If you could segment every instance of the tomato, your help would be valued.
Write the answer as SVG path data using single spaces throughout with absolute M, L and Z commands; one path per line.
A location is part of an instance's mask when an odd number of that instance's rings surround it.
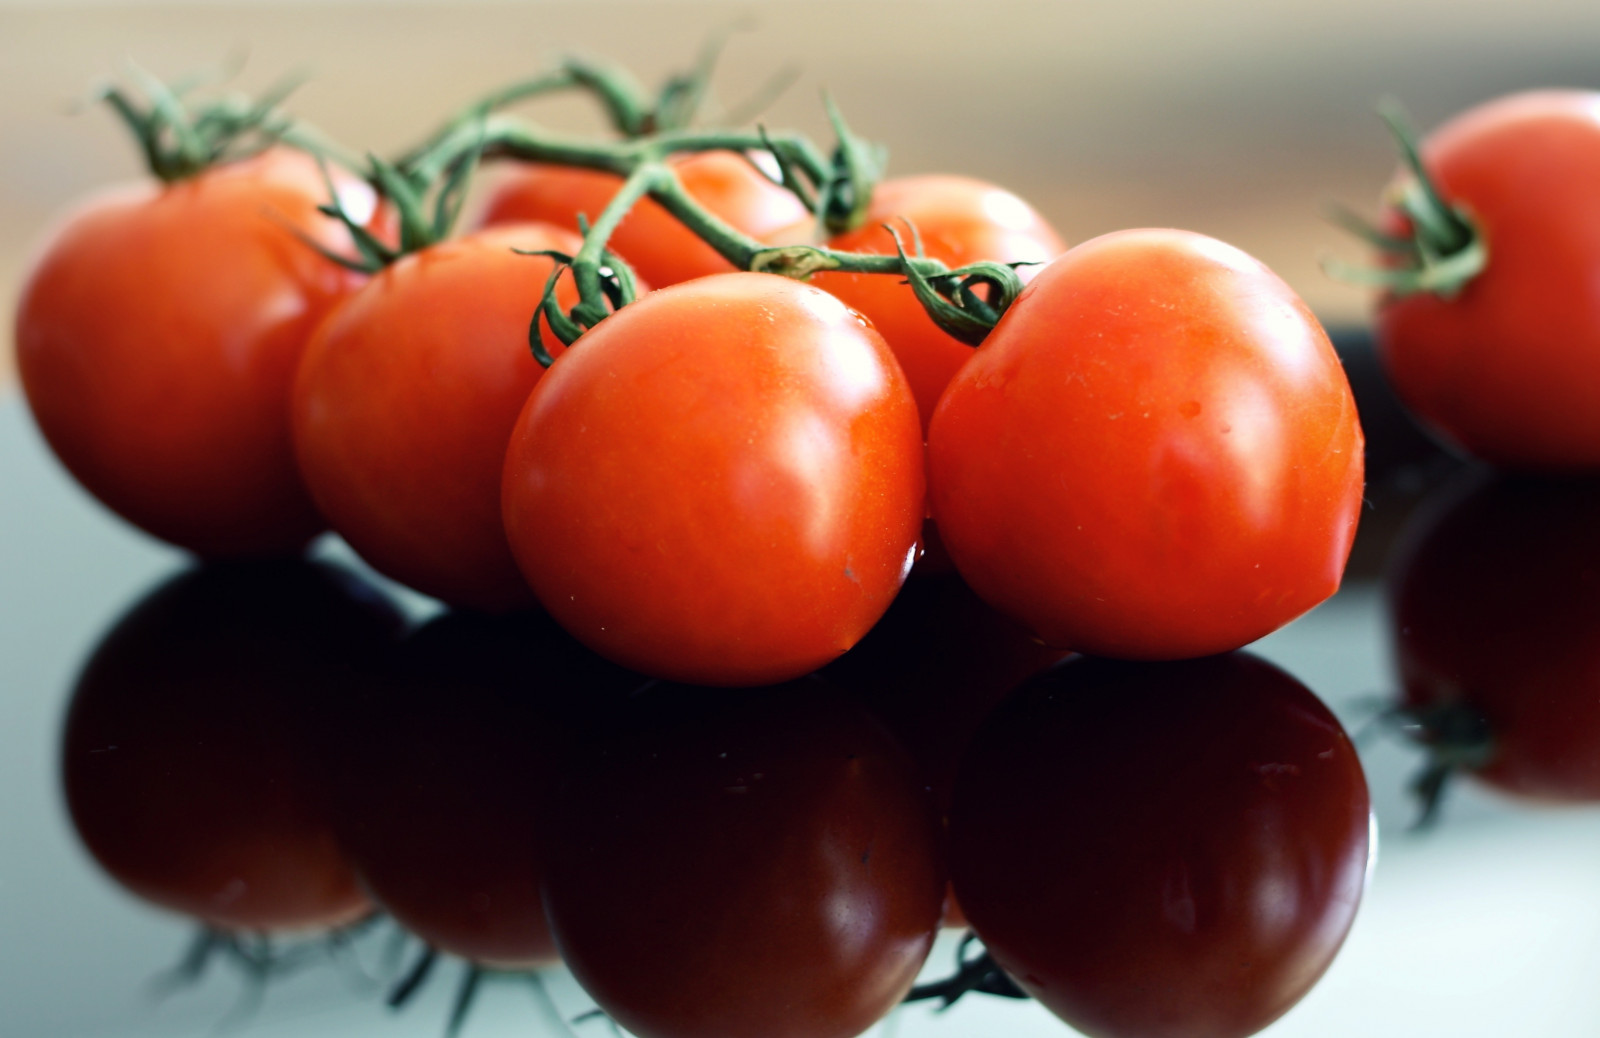
M 337 832 L 355 870 L 380 907 L 432 947 L 490 966 L 523 969 L 550 964 L 556 957 L 541 901 L 546 819 L 561 767 L 576 741 L 574 722 L 594 700 L 612 700 L 644 680 L 605 663 L 576 644 L 549 619 L 528 612 L 493 618 L 458 612 L 437 618 L 406 639 L 386 670 L 387 678 L 351 720 L 336 766 Z
M 1592 801 L 1600 799 L 1600 547 L 1593 534 L 1600 520 L 1600 486 L 1591 481 L 1551 481 L 1474 475 L 1446 490 L 1410 528 L 1389 575 L 1391 631 L 1407 715 L 1419 720 L 1422 740 L 1436 751 L 1441 766 L 1465 767 L 1477 779 L 1505 793 L 1545 801 Z
M 1592 187 L 1600 175 L 1600 92 L 1540 91 L 1501 98 L 1463 113 L 1428 136 L 1420 148 L 1424 165 L 1446 203 L 1465 211 L 1487 250 L 1487 266 L 1450 299 L 1426 292 L 1382 299 L 1376 320 L 1380 356 L 1399 397 L 1437 436 L 1475 455 L 1507 467 L 1574 470 L 1600 468 L 1600 295 L 1593 286 L 1600 275 L 1600 201 Z M 1403 229 L 1404 220 L 1391 212 L 1389 225 Z
M 909 253 L 914 253 L 913 225 L 926 255 L 954 268 L 981 260 L 1008 262 L 1031 261 L 1017 271 L 1027 281 L 1046 262 L 1066 249 L 1063 241 L 1035 210 L 1016 195 L 983 181 L 951 175 L 923 175 L 886 180 L 876 186 L 862 227 L 829 239 L 827 247 L 846 252 L 893 255 L 895 240 L 885 225 L 894 226 Z M 925 428 L 944 389 L 957 370 L 972 356 L 973 348 L 942 331 L 927 314 L 904 279 L 880 275 L 819 272 L 810 281 L 868 317 L 892 348 L 916 397 Z M 806 243 L 806 224 L 773 238 L 784 243 Z
M 66 720 L 61 763 L 66 800 L 75 829 L 96 861 L 115 881 L 145 900 L 223 928 L 277 931 L 330 927 L 351 921 L 371 909 L 335 836 L 322 752 L 312 735 L 327 723 L 330 705 L 349 693 L 398 631 L 403 618 L 369 588 L 333 567 L 287 562 L 214 566 L 182 573 L 145 598 L 102 640 L 77 681 Z
M 109 509 L 154 536 L 208 557 L 296 552 L 323 526 L 295 467 L 286 413 L 290 382 L 304 346 L 317 323 L 359 280 L 296 240 L 290 226 L 334 249 L 348 245 L 343 228 L 315 211 L 327 194 L 320 172 L 304 155 L 275 151 L 164 186 L 144 184 L 105 191 L 85 201 L 54 228 L 34 261 L 17 310 L 16 339 L 22 385 L 39 428 L 66 468 Z M 352 211 L 374 206 L 370 190 L 345 178 Z
M 806 217 L 806 210 L 794 195 L 771 181 L 742 155 L 726 151 L 707 151 L 675 160 L 674 169 L 687 193 L 719 219 L 757 239 Z M 513 221 L 544 221 L 577 231 L 579 214 L 594 222 L 622 184 L 621 177 L 601 171 L 528 163 L 505 176 L 491 192 L 479 220 L 484 226 Z M 650 285 L 661 287 L 703 276 L 734 271 L 734 267 L 657 203 L 649 198 L 639 201 L 618 227 L 608 243 Z
M 632 669 L 675 680 L 724 685 L 772 684 L 807 673 L 849 649 L 887 609 L 911 564 L 923 508 L 923 452 L 914 401 L 887 347 L 867 322 L 822 291 L 775 275 L 743 273 L 705 278 L 652 293 L 597 325 L 551 367 L 518 419 L 505 462 L 504 516 L 513 552 L 539 599 L 565 628 L 596 651 Z
M 661 723 L 596 745 L 565 779 L 548 856 L 546 904 L 559 949 L 578 982 L 618 1024 L 642 1038 L 851 1038 L 885 1015 L 909 989 L 933 942 L 945 882 L 933 812 L 906 751 L 862 709 L 812 684 L 733 697 L 733 706 L 696 719 Z M 659 686 L 650 693 L 659 699 L 686 691 Z
M 934 415 L 928 438 L 931 513 L 957 569 L 981 597 L 1023 622 L 1047 643 L 1104 656 L 1146 659 L 1193 657 L 1237 648 L 1288 622 L 1336 591 L 1353 540 L 1362 494 L 1363 440 L 1348 382 L 1328 339 L 1301 300 L 1263 265 L 1230 245 L 1182 230 L 1135 230 L 1106 235 L 1074 248 L 1039 273 L 952 382 Z
M 514 248 L 576 251 L 578 236 L 548 225 L 508 225 L 487 230 L 404 257 L 375 277 L 320 328 L 307 348 L 292 395 L 293 440 L 307 486 L 332 527 L 375 569 L 411 587 L 455 605 L 493 611 L 529 606 L 534 601 L 511 556 L 500 518 L 500 476 L 507 439 L 522 405 L 544 372 L 529 352 L 528 329 L 554 261 L 515 253 Z M 569 277 L 557 292 L 565 306 L 576 301 Z M 546 349 L 559 354 L 562 345 L 546 334 Z
M 1369 855 L 1369 797 L 1357 753 L 1334 716 L 1296 680 L 1261 660 L 1242 654 L 1176 663 L 1132 664 L 1077 657 L 1031 680 L 986 722 L 961 765 L 950 821 L 951 871 L 955 889 L 977 934 L 1001 967 L 1052 1012 L 1092 1038 L 1233 1038 L 1254 1033 L 1294 1006 L 1328 967 L 1351 925 L 1362 894 Z

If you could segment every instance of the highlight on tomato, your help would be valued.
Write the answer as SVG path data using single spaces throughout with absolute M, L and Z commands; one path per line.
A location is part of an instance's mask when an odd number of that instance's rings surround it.
M 87 850 L 113 880 L 142 899 L 221 929 L 275 932 L 321 930 L 351 922 L 372 910 L 335 835 L 330 789 L 317 734 L 329 721 L 331 708 L 358 687 L 403 623 L 400 615 L 370 587 L 332 566 L 294 561 L 218 564 L 181 573 L 144 598 L 103 638 L 77 680 L 66 719 L 61 751 L 62 780 L 72 823 Z
M 1380 229 L 1354 228 L 1378 246 L 1382 269 L 1352 275 L 1384 289 L 1377 308 L 1376 335 L 1381 360 L 1399 398 L 1436 436 L 1454 447 L 1505 468 L 1588 472 L 1600 467 L 1600 304 L 1592 286 L 1600 273 L 1600 201 L 1591 187 L 1600 173 L 1600 92 L 1546 89 L 1501 97 L 1461 113 L 1416 143 L 1397 111 L 1386 112 L 1407 162 L 1387 190 Z
M 562 784 L 547 861 L 546 904 L 558 948 L 579 984 L 616 1023 L 641 1038 L 700 1038 L 710 1034 L 756 1038 L 852 1038 L 886 1015 L 909 989 L 934 940 L 945 883 L 935 815 L 911 758 L 868 712 L 813 680 L 781 688 L 707 696 L 702 691 L 658 684 L 636 704 L 642 715 L 581 755 Z
M 545 372 L 529 352 L 529 325 L 555 261 L 548 256 L 522 255 L 513 250 L 573 252 L 582 243 L 575 234 L 544 224 L 510 224 L 431 244 L 392 260 L 317 330 L 299 367 L 290 404 L 294 447 L 307 487 L 330 524 L 376 571 L 452 605 L 496 612 L 532 606 L 535 600 L 517 569 L 501 520 L 500 482 L 507 440 L 531 390 Z M 558 298 L 576 301 L 569 277 L 557 286 Z M 560 354 L 561 342 L 545 334 L 545 349 Z
M 1533 802 L 1592 802 L 1600 799 L 1600 585 L 1600 546 L 1593 535 L 1600 518 L 1600 486 L 1592 480 L 1549 480 L 1474 472 L 1441 489 L 1411 524 L 1387 574 L 1391 639 L 1402 688 L 1396 713 L 1430 756 L 1417 784 L 1425 823 L 1436 817 L 1447 783 L 1459 773 L 1504 794 Z
M 1269 1025 L 1299 1001 L 1330 965 L 1357 913 L 1372 853 L 1368 788 L 1355 750 L 1335 716 L 1295 678 L 1247 653 L 1171 663 L 1130 663 L 1075 657 L 1029 680 L 981 727 L 960 767 L 950 817 L 951 874 L 956 894 L 993 961 L 1045 1007 L 1085 1035 L 1107 1038 L 1243 1038 Z
M 329 185 L 313 158 L 280 146 L 251 154 L 261 144 L 252 135 L 271 109 L 221 119 L 228 101 L 185 114 L 176 100 L 141 113 L 119 92 L 111 92 L 146 146 L 155 181 L 96 192 L 59 220 L 35 254 L 17 307 L 15 332 L 20 381 L 40 432 L 72 475 L 111 511 L 155 537 L 209 558 L 294 553 L 324 527 L 295 467 L 286 406 L 294 370 L 314 327 L 362 279 L 308 250 L 297 234 L 337 249 L 349 240 L 344 229 L 318 211 Z M 355 177 L 333 170 L 332 181 L 349 210 L 365 221 L 376 210 L 372 190 Z
M 977 593 L 1052 645 L 1117 658 L 1169 660 L 1237 649 L 1301 615 L 1337 590 L 1353 539 L 1362 495 L 1363 438 L 1347 379 L 1323 329 L 1291 289 L 1261 263 L 1230 245 L 1189 231 L 1146 229 L 1112 233 L 1075 247 L 1040 271 L 949 385 L 928 428 L 930 511 L 956 568 Z
M 888 608 L 912 564 L 923 510 L 923 454 L 915 403 L 888 348 L 868 323 L 825 292 L 775 275 L 743 273 L 707 277 L 656 291 L 623 308 L 582 336 L 540 379 L 516 424 L 504 462 L 504 525 L 517 561 L 539 600 L 579 641 L 624 666 L 655 676 L 712 685 L 770 685 L 808 673 L 852 647 Z

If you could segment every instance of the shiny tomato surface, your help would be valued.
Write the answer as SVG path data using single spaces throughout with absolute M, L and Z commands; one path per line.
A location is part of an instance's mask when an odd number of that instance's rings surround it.
M 82 485 L 119 516 L 157 537 L 205 556 L 280 555 L 300 548 L 324 526 L 302 484 L 290 442 L 287 403 L 294 371 L 310 335 L 323 316 L 361 281 L 296 240 L 296 230 L 335 250 L 349 248 L 345 230 L 315 210 L 327 197 L 322 176 L 307 156 L 274 151 L 165 186 L 146 184 L 111 189 L 87 199 L 57 224 L 34 259 L 16 311 L 16 339 L 20 377 L 33 415 L 51 448 Z M 351 210 L 372 209 L 371 190 L 341 177 Z
M 729 151 L 710 151 L 683 157 L 672 164 L 686 192 L 710 213 L 747 235 L 758 238 L 803 219 L 807 211 L 792 193 L 776 185 L 744 157 Z M 486 225 L 515 221 L 543 221 L 577 231 L 580 214 L 593 223 L 623 183 L 619 176 L 607 172 L 529 163 L 505 174 L 490 194 L 479 220 Z M 639 201 L 613 234 L 608 244 L 649 284 L 660 287 L 703 276 L 734 271 L 734 267 L 656 202 L 647 198 Z
M 1357 753 L 1334 716 L 1295 679 L 1255 657 L 1238 654 L 1176 663 L 1124 663 L 1076 657 L 1031 680 L 981 728 L 959 772 L 950 822 L 951 879 L 972 925 L 998 964 L 1041 1003 L 1089 1038 L 1239 1038 L 1264 1028 L 1298 1001 L 1329 966 L 1355 916 L 1369 859 L 1369 799 Z
M 1579 470 L 1600 469 L 1600 265 L 1600 200 L 1592 186 L 1600 176 L 1600 92 L 1539 91 L 1506 96 L 1463 113 L 1429 135 L 1420 146 L 1424 165 L 1446 203 L 1462 209 L 1476 227 L 1489 254 L 1485 269 L 1449 298 L 1427 292 L 1382 300 L 1377 315 L 1377 339 L 1383 363 L 1400 399 L 1441 438 L 1483 459 L 1512 468 Z
M 186 572 L 163 585 L 133 608 L 100 643 L 78 679 L 66 720 L 61 763 L 67 805 L 80 839 L 103 869 L 137 896 L 218 927 L 271 931 L 322 928 L 349 922 L 371 909 L 335 836 L 329 787 L 317 733 L 326 729 L 333 706 L 350 693 L 401 626 L 401 617 L 364 585 L 332 567 L 283 562 L 219 565 Z
M 728 708 L 689 721 L 662 723 L 595 745 L 563 783 L 548 860 L 546 904 L 559 949 L 579 983 L 618 1024 L 642 1038 L 853 1038 L 890 1011 L 910 987 L 934 940 L 945 883 L 934 814 L 909 756 L 867 712 L 812 684 L 736 693 Z M 651 695 L 671 698 L 692 690 L 659 685 Z
M 1389 573 L 1391 634 L 1403 689 L 1402 707 L 1420 722 L 1419 736 L 1493 788 L 1534 800 L 1583 802 L 1600 799 L 1600 539 L 1600 486 L 1595 481 L 1492 477 L 1479 473 L 1447 489 L 1411 527 Z
M 1290 288 L 1257 261 L 1229 244 L 1177 230 L 1134 230 L 1105 235 L 1071 250 L 1041 271 L 946 390 L 929 430 L 930 505 L 945 547 L 961 574 L 982 598 L 1020 620 L 1049 644 L 1098 655 L 1142 659 L 1193 657 L 1238 648 L 1302 614 L 1337 590 L 1355 532 L 1363 486 L 1363 437 L 1345 374 L 1322 328 Z
M 532 605 L 533 599 L 512 558 L 500 520 L 500 478 L 507 440 L 518 414 L 544 370 L 531 355 L 527 336 L 553 263 L 548 257 L 519 255 L 513 248 L 576 250 L 576 235 L 546 224 L 498 226 L 404 257 L 374 278 L 318 330 L 301 364 L 292 401 L 294 443 L 307 485 L 329 523 L 372 567 L 404 584 L 455 605 L 494 612 Z M 563 307 L 577 300 L 568 278 L 557 290 Z M 546 333 L 546 349 L 560 354 L 562 345 Z
M 1059 236 L 1031 206 L 1012 193 L 983 181 L 952 175 L 925 175 L 889 179 L 876 186 L 863 226 L 828 240 L 829 248 L 849 252 L 894 255 L 894 239 L 885 224 L 897 231 L 908 253 L 914 254 L 919 239 L 926 255 L 954 268 L 981 260 L 1008 262 L 1030 261 L 1017 272 L 1026 280 L 1067 247 Z M 820 272 L 810 280 L 871 319 L 896 355 L 915 395 L 925 428 L 946 385 L 974 350 L 937 327 L 903 279 L 897 276 Z
M 914 401 L 883 339 L 838 300 L 820 290 L 774 275 L 743 273 L 706 278 L 654 292 L 603 321 L 558 359 L 526 403 L 506 454 L 503 495 L 506 530 L 517 559 L 540 601 L 580 641 L 624 666 L 660 677 L 716 685 L 766 685 L 803 675 L 848 650 L 885 612 L 909 570 L 923 510 L 923 455 Z

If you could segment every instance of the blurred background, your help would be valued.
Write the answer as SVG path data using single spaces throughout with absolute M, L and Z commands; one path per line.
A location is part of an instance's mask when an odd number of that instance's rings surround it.
M 141 175 L 135 146 L 106 110 L 82 105 L 91 88 L 133 61 L 165 78 L 249 56 L 235 85 L 256 92 L 294 71 L 311 75 L 288 107 L 349 146 L 392 154 L 477 96 L 576 50 L 624 63 L 650 84 L 686 66 L 712 31 L 738 24 L 714 82 L 719 100 L 735 107 L 787 66 L 800 74 L 763 121 L 829 139 L 819 94 L 830 90 L 858 133 L 890 146 L 892 173 L 951 171 L 991 179 L 1028 198 L 1071 243 L 1127 226 L 1176 225 L 1218 236 L 1261 258 L 1290 282 L 1329 325 L 1348 328 L 1365 321 L 1367 293 L 1331 282 L 1317 266 L 1322 255 L 1359 259 L 1362 250 L 1321 216 L 1335 199 L 1369 215 L 1396 159 L 1373 105 L 1385 93 L 1401 98 L 1423 129 L 1500 92 L 1547 86 L 1600 88 L 1600 5 L 1591 0 L 1376 0 L 1179 3 L 1096 0 L 810 0 L 806 3 L 548 0 L 497 3 L 391 2 L 0 2 L 0 308 L 8 326 L 29 253 L 60 209 L 94 186 Z M 95 512 L 38 444 L 15 393 L 9 339 L 0 354 L 0 424 L 29 453 L 0 451 L 0 527 L 13 542 L 0 573 L 0 662 L 9 655 L 11 719 L 0 732 L 0 1035 L 215 1033 L 236 990 L 226 983 L 164 1016 L 130 1009 L 152 973 L 181 954 L 185 930 L 163 916 L 158 924 L 101 888 L 57 813 L 52 777 L 60 707 L 80 658 L 115 616 L 179 558 Z M 1457 826 L 1429 841 L 1407 841 L 1404 778 L 1414 759 L 1380 747 L 1367 761 L 1385 830 L 1384 863 L 1345 953 L 1305 1005 L 1272 1030 L 1273 1035 L 1593 1035 L 1600 1026 L 1600 825 L 1589 811 L 1514 818 L 1467 793 Z M 1262 643 L 1356 727 L 1376 694 L 1392 685 L 1370 572 L 1331 604 Z M 331 982 L 278 1002 L 254 1034 L 439 1034 L 450 985 L 435 986 L 424 1009 L 396 1022 Z M 1055 1021 L 1008 1006 L 957 1010 L 943 1030 L 907 1025 L 904 1035 L 1065 1034 Z M 552 129 L 599 130 L 599 117 L 583 99 L 550 99 L 521 110 Z M 514 996 L 469 1033 L 527 1033 L 525 1001 Z M 58 486 L 44 505 L 19 501 L 18 486 Z M 70 893 L 35 894 L 62 876 L 77 884 Z M 41 608 L 34 589 L 59 589 Z

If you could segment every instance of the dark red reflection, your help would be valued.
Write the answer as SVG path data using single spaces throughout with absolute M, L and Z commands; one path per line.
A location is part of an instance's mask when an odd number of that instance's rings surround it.
M 353 723 L 337 776 L 339 834 L 363 882 L 381 907 L 433 947 L 489 966 L 531 969 L 557 959 L 541 902 L 546 814 L 581 719 L 645 680 L 599 659 L 539 613 L 498 617 L 451 613 L 426 625 L 400 645 L 383 685 L 369 696 Z
M 1067 652 L 1042 645 L 1029 632 L 979 599 L 955 573 L 927 573 L 916 570 L 884 617 L 858 645 L 823 672 L 873 709 L 914 754 L 943 814 L 947 810 L 958 764 L 974 733 L 997 704 L 1023 680 L 1067 656 Z M 952 896 L 947 907 L 945 925 L 965 926 L 964 914 Z
M 945 882 L 934 810 L 908 754 L 870 714 L 814 680 L 782 688 L 710 694 L 694 720 L 666 724 L 663 705 L 694 693 L 658 685 L 640 705 L 658 721 L 592 747 L 563 783 L 547 873 L 546 903 L 561 954 L 582 986 L 620 1025 L 644 1038 L 850 1038 L 887 1013 L 908 990 L 934 939 Z
M 1362 769 L 1351 743 L 1333 715 L 1293 677 L 1247 654 L 1143 665 L 1074 658 L 1028 681 L 981 729 L 961 767 L 950 820 L 951 868 L 957 894 L 994 959 L 1045 1006 L 1082 1032 L 1097 1038 L 1224 1038 L 1252 1034 L 1277 1019 L 1304 995 L 1330 964 L 1351 924 L 1362 892 L 1369 842 L 1369 801 Z
M 1479 473 L 1444 491 L 1412 525 L 1388 575 L 1392 628 L 1406 711 L 1419 723 L 1418 735 L 1434 749 L 1438 765 L 1425 789 L 1442 779 L 1449 767 L 1466 768 L 1486 783 L 1517 796 L 1556 801 L 1600 800 L 1600 482 L 1543 480 Z
M 300 562 L 212 565 L 186 572 L 160 587 L 120 620 L 95 651 L 79 679 L 66 720 L 61 762 L 67 803 L 79 835 L 95 859 L 116 881 L 144 899 L 223 928 L 275 931 L 331 927 L 356 919 L 370 908 L 335 838 L 315 733 L 327 728 L 341 699 L 366 679 L 375 658 L 400 629 L 401 618 L 375 591 L 334 567 Z

